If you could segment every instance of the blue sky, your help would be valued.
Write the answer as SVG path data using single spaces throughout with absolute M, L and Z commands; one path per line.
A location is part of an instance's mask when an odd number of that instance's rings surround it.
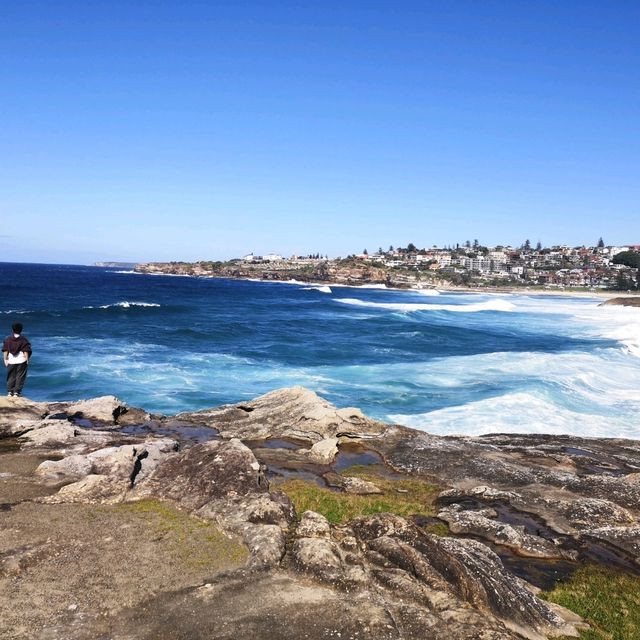
M 593 244 L 602 235 L 607 243 L 640 243 L 640 10 L 639 2 L 542 1 L 300 2 L 124 2 L 0 1 L 0 261 L 85 262 L 100 260 L 218 259 L 253 252 L 346 254 L 380 246 L 448 244 L 476 238 L 486 244 L 531 242 Z

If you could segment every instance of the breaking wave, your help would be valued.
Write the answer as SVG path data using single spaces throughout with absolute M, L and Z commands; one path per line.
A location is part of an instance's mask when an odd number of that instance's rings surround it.
M 419 303 L 397 303 L 377 302 L 352 298 L 337 298 L 333 301 L 344 304 L 356 306 L 376 308 L 402 312 L 425 311 L 444 311 L 460 313 L 473 313 L 483 311 L 487 311 L 510 312 L 516 310 L 516 305 L 505 300 L 499 299 L 482 302 L 456 305 Z
M 330 287 L 326 285 L 321 285 L 317 286 L 303 287 L 303 290 L 313 290 L 318 291 L 324 293 L 332 293 L 332 291 Z
M 116 303 L 94 306 L 91 305 L 83 307 L 83 309 L 102 309 L 119 308 L 123 308 L 127 309 L 133 307 L 159 307 L 162 305 L 155 303 L 142 302 L 130 301 L 122 301 Z

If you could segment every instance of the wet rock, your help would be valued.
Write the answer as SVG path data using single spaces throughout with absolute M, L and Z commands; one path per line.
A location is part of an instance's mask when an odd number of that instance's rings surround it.
M 610 544 L 627 552 L 634 560 L 636 564 L 640 567 L 640 526 L 636 525 L 629 527 L 625 527 L 607 526 L 589 530 L 584 533 L 593 538 L 605 541 Z
M 309 390 L 302 387 L 294 387 L 271 392 L 243 405 L 230 405 L 198 412 L 179 414 L 178 418 L 206 424 L 219 430 L 221 436 L 225 438 L 239 438 L 243 440 L 257 440 L 272 437 L 291 438 L 315 443 L 327 438 L 334 438 L 343 433 L 348 433 L 360 436 L 382 434 L 387 426 L 365 417 L 359 409 L 351 408 L 339 409 Z
M 552 542 L 541 537 L 527 533 L 524 526 L 516 526 L 500 522 L 487 516 L 485 512 L 480 512 L 462 509 L 457 505 L 453 505 L 440 511 L 437 516 L 449 525 L 450 531 L 456 534 L 467 534 L 474 535 L 495 543 L 512 549 L 520 556 L 555 559 L 577 559 L 577 553 L 572 551 L 565 551 Z

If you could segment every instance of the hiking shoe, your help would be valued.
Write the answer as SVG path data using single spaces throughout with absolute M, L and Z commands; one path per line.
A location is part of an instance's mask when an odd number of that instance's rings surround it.
M 12 392 L 8 392 L 7 395 L 7 397 L 13 397 L 14 395 L 14 393 Z

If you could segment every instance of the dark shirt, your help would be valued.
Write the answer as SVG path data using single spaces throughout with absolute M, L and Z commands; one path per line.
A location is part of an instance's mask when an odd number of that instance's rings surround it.
M 3 352 L 9 352 L 11 355 L 16 356 L 22 352 L 27 352 L 31 357 L 32 351 L 29 340 L 24 336 L 20 334 L 17 338 L 13 335 L 9 335 L 4 341 L 2 349 Z

